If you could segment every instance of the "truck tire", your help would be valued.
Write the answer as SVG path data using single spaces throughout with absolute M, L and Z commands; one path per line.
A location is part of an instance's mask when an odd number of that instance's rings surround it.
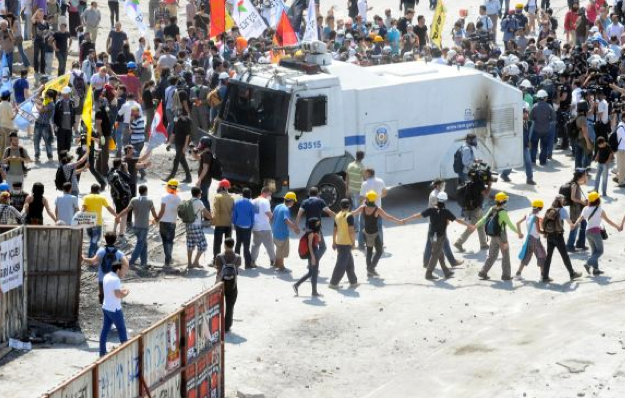
M 346 197 L 346 189 L 344 180 L 338 175 L 334 174 L 330 174 L 323 177 L 317 186 L 319 190 L 319 197 L 323 199 L 331 210 L 337 213 L 340 209 L 340 201 Z

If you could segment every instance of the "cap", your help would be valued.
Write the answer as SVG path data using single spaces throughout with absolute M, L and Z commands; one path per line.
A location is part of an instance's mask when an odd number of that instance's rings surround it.
M 65 87 L 61 90 L 61 94 L 71 94 L 72 91 L 70 87 Z
M 542 208 L 544 207 L 544 203 L 543 200 L 538 199 L 533 201 L 532 202 L 532 207 L 535 208 Z
M 0 192 L 5 191 L 9 191 L 10 189 L 10 187 L 8 183 L 1 183 L 0 186 Z
M 131 61 L 127 63 L 127 68 L 131 69 L 135 69 L 137 68 L 137 64 L 134 62 Z
M 598 192 L 594 191 L 588 194 L 588 201 L 590 202 L 594 202 L 598 199 L 600 198 L 600 194 Z
M 176 179 L 171 179 L 167 182 L 167 186 L 176 189 L 178 189 L 179 183 L 180 182 Z
M 376 35 L 373 40 L 376 43 L 383 42 L 384 40 L 381 35 Z
M 226 179 L 223 179 L 219 182 L 218 187 L 221 188 L 229 189 L 231 186 L 230 182 Z
M 442 191 L 440 192 L 439 192 L 437 196 L 437 200 L 440 202 L 444 202 L 448 200 L 448 194 L 446 192 Z
M 297 202 L 297 197 L 295 193 L 290 191 L 285 194 L 284 199 L 288 201 L 293 201 Z
M 495 195 L 495 201 L 498 202 L 503 202 L 508 200 L 509 198 L 505 192 L 500 192 Z
M 376 192 L 372 190 L 366 193 L 366 197 L 367 201 L 372 202 L 376 201 L 376 200 L 378 196 Z
M 539 99 L 544 99 L 548 97 L 548 93 L 544 90 L 539 90 L 536 96 Z

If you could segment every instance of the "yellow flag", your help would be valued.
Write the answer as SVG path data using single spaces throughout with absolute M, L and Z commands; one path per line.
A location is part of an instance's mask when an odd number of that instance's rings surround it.
M 434 17 L 431 28 L 431 34 L 430 38 L 432 43 L 436 44 L 439 49 L 442 49 L 442 33 L 444 26 L 446 14 L 446 9 L 443 4 L 443 0 L 438 0 L 436 8 Z
M 92 86 L 89 84 L 86 94 L 83 107 L 82 117 L 82 121 L 85 125 L 86 131 L 86 139 L 87 147 L 89 148 L 92 142 L 93 118 L 93 93 Z
M 69 85 L 70 76 L 69 74 L 65 74 L 65 75 L 57 77 L 57 78 L 53 80 L 48 82 L 44 85 L 44 89 L 42 93 L 42 97 L 48 89 L 56 90 L 58 94 L 64 88 Z

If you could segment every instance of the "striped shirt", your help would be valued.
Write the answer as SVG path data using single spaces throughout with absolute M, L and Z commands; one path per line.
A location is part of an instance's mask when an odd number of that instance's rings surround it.
M 130 121 L 130 143 L 133 144 L 143 143 L 145 140 L 145 121 L 143 117 L 139 117 Z
M 4 204 L 0 204 L 0 224 L 2 225 L 17 224 L 21 224 L 23 220 L 21 213 L 11 205 Z

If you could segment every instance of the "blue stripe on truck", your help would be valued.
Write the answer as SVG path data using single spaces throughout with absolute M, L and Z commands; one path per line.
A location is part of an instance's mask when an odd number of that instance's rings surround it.
M 478 120 L 472 120 L 456 122 L 444 124 L 414 127 L 399 130 L 398 133 L 399 138 L 408 138 L 461 131 L 486 127 L 486 120 L 482 119 Z M 345 146 L 361 145 L 365 145 L 365 136 L 363 135 L 345 136 Z

